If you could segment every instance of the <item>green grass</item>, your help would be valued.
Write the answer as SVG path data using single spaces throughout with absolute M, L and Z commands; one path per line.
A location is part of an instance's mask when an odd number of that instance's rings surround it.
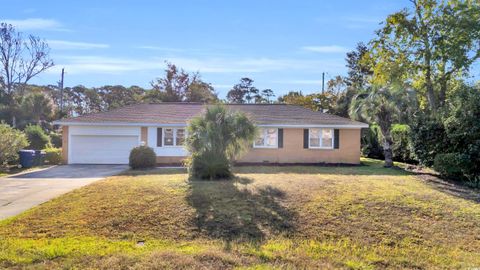
M 363 166 L 339 167 L 237 167 L 235 180 L 210 182 L 188 181 L 185 170 L 166 169 L 132 172 L 99 181 L 50 201 L 11 219 L 0 221 L 0 268 L 65 269 L 276 269 L 308 268 L 381 269 L 389 268 L 428 269 L 434 268 L 457 269 L 480 267 L 480 204 L 457 193 L 445 192 L 442 186 L 420 180 L 415 176 L 399 169 L 385 169 L 378 161 L 366 159 Z

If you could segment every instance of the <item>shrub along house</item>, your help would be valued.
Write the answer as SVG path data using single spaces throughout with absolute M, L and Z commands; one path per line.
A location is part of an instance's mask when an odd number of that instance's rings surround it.
M 143 144 L 153 148 L 157 156 L 157 164 L 179 164 L 188 154 L 184 147 L 187 126 L 189 119 L 202 113 L 206 105 L 195 103 L 161 103 L 159 104 L 138 104 L 108 111 L 64 119 L 54 122 L 63 127 L 63 158 L 65 163 L 72 164 L 127 164 L 130 151 L 133 147 Z M 229 109 L 242 111 L 254 120 L 259 129 L 259 133 L 251 148 L 245 155 L 238 160 L 239 163 L 270 163 L 274 164 L 289 163 L 333 163 L 356 164 L 360 163 L 360 140 L 361 128 L 367 128 L 367 124 L 341 117 L 320 112 L 315 112 L 299 106 L 279 104 L 226 104 Z

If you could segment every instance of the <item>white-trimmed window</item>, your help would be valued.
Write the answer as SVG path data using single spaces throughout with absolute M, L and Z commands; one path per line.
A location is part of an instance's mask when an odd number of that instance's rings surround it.
M 333 129 L 317 128 L 312 128 L 310 129 L 309 130 L 309 148 L 316 148 L 333 149 L 334 144 L 333 139 L 334 141 L 334 133 Z
M 254 148 L 277 148 L 278 146 L 278 129 L 276 128 L 260 128 L 257 136 L 254 142 Z
M 185 129 L 183 128 L 164 128 L 163 141 L 163 146 L 183 146 L 185 141 Z

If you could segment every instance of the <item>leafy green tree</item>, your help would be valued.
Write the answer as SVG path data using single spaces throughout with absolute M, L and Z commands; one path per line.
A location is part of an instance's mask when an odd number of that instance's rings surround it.
M 375 64 L 374 69 L 376 83 L 389 83 L 388 79 L 393 77 L 404 80 L 412 80 L 414 85 L 422 94 L 422 104 L 426 102 L 431 111 L 437 111 L 445 102 L 448 86 L 452 79 L 458 76 L 465 75 L 471 66 L 480 56 L 480 6 L 478 1 L 459 1 L 411 0 L 413 6 L 412 10 L 405 9 L 388 16 L 383 28 L 377 31 L 377 38 L 372 41 L 372 57 Z
M 187 138 L 186 142 L 187 148 L 191 154 L 187 161 L 190 175 L 195 178 L 214 180 L 215 179 L 228 178 L 232 176 L 231 168 L 234 161 L 244 150 L 252 144 L 255 136 L 256 129 L 254 123 L 243 113 L 236 111 L 230 111 L 225 106 L 219 105 L 208 106 L 204 115 L 196 117 L 191 120 L 187 129 Z
M 53 104 L 51 99 L 46 95 L 40 92 L 34 92 L 26 95 L 23 99 L 20 105 L 21 111 L 21 116 L 18 125 L 22 127 L 26 126 L 26 124 L 39 124 L 46 123 L 53 120 L 54 112 Z
M 285 95 L 278 98 L 280 103 L 302 106 L 311 110 L 316 111 L 322 110 L 324 112 L 329 112 L 333 111 L 334 107 L 336 106 L 337 100 L 337 96 L 329 91 L 322 94 L 321 93 L 317 93 L 306 95 L 304 95 L 300 92 L 291 91 Z
M 344 83 L 348 86 L 352 87 L 356 89 L 363 89 L 367 87 L 373 74 L 372 65 L 371 61 L 368 57 L 370 52 L 368 47 L 364 43 L 360 42 L 356 46 L 355 50 L 351 51 L 346 54 L 346 66 L 348 70 L 348 76 L 343 79 Z
M 262 102 L 255 102 L 258 103 L 265 103 L 263 102 L 269 103 L 271 102 L 271 98 L 275 97 L 275 95 L 272 89 L 265 89 L 261 91 Z
M 227 94 L 227 98 L 228 102 L 233 103 L 249 103 L 253 100 L 258 100 L 259 96 L 259 90 L 255 87 L 253 85 L 253 80 L 249 78 L 243 77 L 245 78 L 241 78 L 239 83 L 233 86 L 233 87 Z
M 327 91 L 330 92 L 335 95 L 339 95 L 343 93 L 346 89 L 347 84 L 346 83 L 346 78 L 345 78 L 341 76 L 336 76 L 328 81 L 327 82 Z
M 18 158 L 18 152 L 29 144 L 24 133 L 18 130 L 11 127 L 7 124 L 3 123 L 0 123 L 0 168 L 4 168 L 10 163 L 15 162 Z
M 351 117 L 368 121 L 370 123 L 374 123 L 379 126 L 383 140 L 383 145 L 385 161 L 385 167 L 389 167 L 393 166 L 393 161 L 392 146 L 393 142 L 392 135 L 392 124 L 401 122 L 405 109 L 406 103 L 413 98 L 410 91 L 406 91 L 402 87 L 390 85 L 389 86 L 381 87 L 375 85 L 355 96 L 350 108 L 350 113 Z
M 185 95 L 186 101 L 190 102 L 213 103 L 217 101 L 218 101 L 218 97 L 212 85 L 210 84 L 199 80 L 192 82 L 189 86 Z
M 361 90 L 369 87 L 373 73 L 373 69 L 372 61 L 369 57 L 369 49 L 364 43 L 358 43 L 356 49 L 347 53 L 346 58 L 348 73 L 346 77 L 337 76 L 334 80 L 329 81 L 327 84 L 328 89 L 337 94 L 337 100 L 336 104 L 331 112 L 342 117 L 349 117 L 349 110 L 352 99 Z
M 98 93 L 102 109 L 102 111 L 108 110 L 134 104 L 140 103 L 142 99 L 145 92 L 143 88 L 136 86 L 126 87 L 119 85 L 110 86 L 112 85 L 108 85 L 100 87 L 94 89 Z
M 153 90 L 148 91 L 144 99 L 148 102 L 209 102 L 217 100 L 217 95 L 211 85 L 201 80 L 200 74 L 198 73 L 189 74 L 184 70 L 171 63 L 167 63 L 167 68 L 165 71 L 165 76 L 157 79 L 151 83 Z
M 37 150 L 41 150 L 45 148 L 49 144 L 50 140 L 49 136 L 45 133 L 41 126 L 37 125 L 29 125 L 23 130 L 26 135 L 29 142 L 29 148 L 32 149 Z

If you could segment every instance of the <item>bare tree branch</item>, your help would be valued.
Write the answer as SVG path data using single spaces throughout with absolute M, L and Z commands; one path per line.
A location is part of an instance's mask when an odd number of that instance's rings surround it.
M 7 95 L 11 95 L 17 86 L 24 86 L 31 79 L 54 65 L 53 61 L 49 57 L 49 47 L 47 43 L 39 38 L 31 35 L 25 40 L 21 32 L 17 32 L 12 25 L 4 23 L 0 23 L 0 84 Z

